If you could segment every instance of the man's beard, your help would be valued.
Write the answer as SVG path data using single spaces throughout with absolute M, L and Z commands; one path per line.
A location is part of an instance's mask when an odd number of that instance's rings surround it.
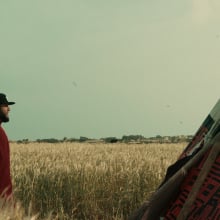
M 0 121 L 3 122 L 9 122 L 9 117 L 4 114 L 4 113 L 0 111 Z

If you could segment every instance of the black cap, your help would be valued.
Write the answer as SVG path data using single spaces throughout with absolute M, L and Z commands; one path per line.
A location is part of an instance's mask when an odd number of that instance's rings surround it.
M 7 99 L 5 94 L 1 93 L 0 94 L 0 105 L 12 105 L 16 103 L 14 102 L 9 102 Z

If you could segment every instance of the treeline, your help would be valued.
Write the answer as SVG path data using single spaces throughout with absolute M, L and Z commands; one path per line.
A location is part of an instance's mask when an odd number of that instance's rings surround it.
M 193 136 L 192 135 L 188 135 L 168 136 L 162 136 L 158 135 L 154 137 L 151 137 L 147 138 L 141 135 L 125 135 L 120 138 L 112 137 L 108 137 L 97 139 L 93 139 L 86 137 L 82 136 L 79 138 L 69 138 L 65 137 L 62 139 L 50 138 L 42 139 L 38 139 L 34 141 L 32 141 L 28 139 L 24 139 L 16 141 L 18 143 L 27 143 L 31 142 L 46 143 L 53 143 L 72 142 L 76 142 L 83 143 L 81 142 L 94 143 L 115 143 L 119 142 L 124 143 L 172 143 L 187 142 L 191 141 L 191 140 Z

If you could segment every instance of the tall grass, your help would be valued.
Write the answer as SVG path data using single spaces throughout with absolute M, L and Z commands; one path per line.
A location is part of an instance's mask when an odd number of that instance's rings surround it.
M 168 166 L 175 161 L 180 153 L 186 145 L 185 143 L 181 144 L 112 144 L 65 143 L 55 144 L 35 143 L 23 144 L 11 143 L 11 169 L 15 196 L 21 203 L 26 212 L 39 213 L 40 219 L 46 218 L 49 214 L 60 219 L 91 219 L 116 220 L 125 219 L 128 215 L 145 201 L 160 183 Z

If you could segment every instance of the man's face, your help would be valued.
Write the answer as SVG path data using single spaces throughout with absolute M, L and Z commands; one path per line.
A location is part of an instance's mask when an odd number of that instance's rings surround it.
M 8 122 L 9 120 L 9 114 L 8 116 L 10 109 L 8 105 L 0 105 L 0 121 L 3 122 Z

